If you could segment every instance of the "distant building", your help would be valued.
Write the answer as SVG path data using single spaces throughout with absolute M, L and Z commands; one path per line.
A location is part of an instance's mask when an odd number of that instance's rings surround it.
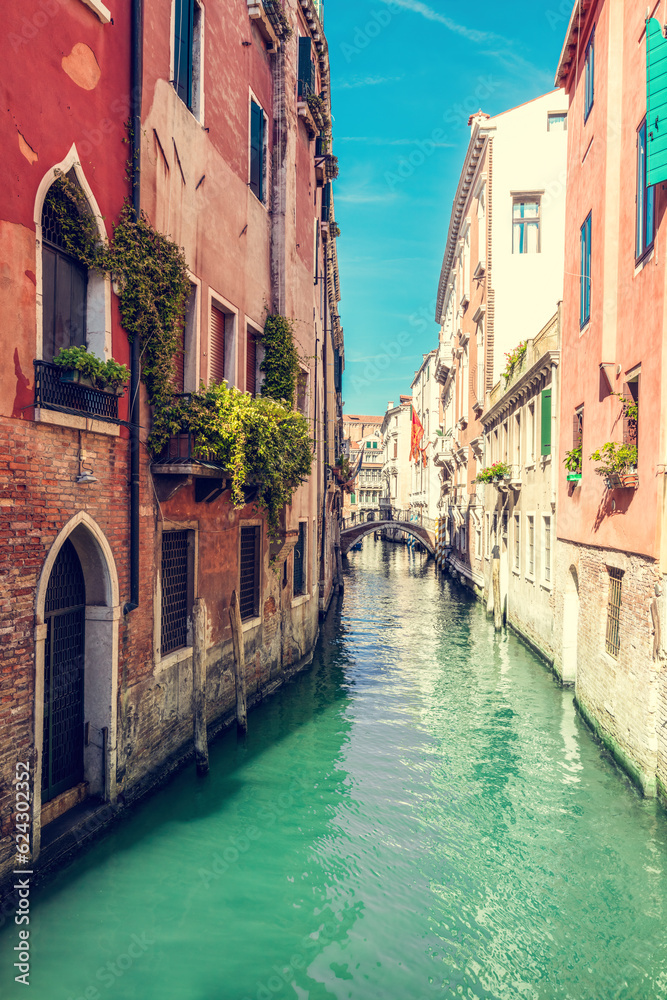
M 346 493 L 344 497 L 343 517 L 361 520 L 378 520 L 380 511 L 380 498 L 382 491 L 382 463 L 383 457 L 381 428 L 383 421 L 383 416 L 346 415 L 343 418 L 343 430 L 345 450 L 349 452 L 350 467 L 354 468 L 358 459 L 360 449 L 363 453 L 362 463 L 354 483 L 356 489 L 351 493 Z
M 567 102 L 563 91 L 557 90 L 492 118 L 481 112 L 470 118 L 471 135 L 451 215 L 437 297 L 436 320 L 440 326 L 439 343 L 433 367 L 441 389 L 441 437 L 433 451 L 434 461 L 441 471 L 444 506 L 438 541 L 453 571 L 480 595 L 484 588 L 483 562 L 475 548 L 483 509 L 475 480 L 485 461 L 482 416 L 488 394 L 507 366 L 507 357 L 548 322 L 562 296 Z
M 551 458 L 557 451 L 557 430 L 556 411 L 552 403 L 558 396 L 558 370 L 560 355 L 560 315 L 558 311 L 537 336 L 528 340 L 525 352 L 508 379 L 501 377 L 488 396 L 488 406 L 481 418 L 484 431 L 485 468 L 501 462 L 509 471 L 494 481 L 476 485 L 478 500 L 483 497 L 483 518 L 477 505 L 472 509 L 470 521 L 471 539 L 470 549 L 475 574 L 483 576 L 488 610 L 493 610 L 492 570 L 494 558 L 499 559 L 500 595 L 503 617 L 550 662 L 554 660 L 555 550 L 555 522 L 558 470 Z
M 435 372 L 436 349 L 424 355 L 422 363 L 415 376 L 411 385 L 412 397 L 412 407 L 425 431 L 419 446 L 423 450 L 419 461 L 414 460 L 410 463 L 411 477 L 411 484 L 409 500 L 412 518 L 427 518 L 434 521 L 438 514 L 438 507 L 441 491 L 441 481 L 438 469 L 433 462 L 433 458 L 441 432 L 439 428 L 440 420 L 440 392 Z

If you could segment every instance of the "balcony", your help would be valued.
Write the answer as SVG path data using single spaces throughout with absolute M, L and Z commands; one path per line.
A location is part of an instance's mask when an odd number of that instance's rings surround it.
M 118 396 L 114 393 L 75 382 L 63 381 L 63 369 L 49 362 L 35 360 L 33 363 L 35 372 L 34 403 L 36 410 L 50 410 L 115 424 L 120 422 L 118 414 Z
M 285 36 L 285 32 L 289 27 L 281 7 L 277 0 L 247 0 L 248 12 L 249 16 L 255 23 L 268 46 L 270 51 L 277 51 L 280 47 L 280 40 Z
M 153 462 L 151 468 L 154 475 L 166 476 L 171 475 L 185 476 L 192 475 L 208 478 L 221 478 L 226 471 L 225 466 L 212 460 L 199 458 L 194 455 L 195 438 L 193 434 L 187 431 L 183 431 L 171 437 L 158 457 Z

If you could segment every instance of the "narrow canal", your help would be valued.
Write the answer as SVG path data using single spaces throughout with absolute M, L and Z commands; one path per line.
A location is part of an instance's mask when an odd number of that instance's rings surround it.
M 559 689 L 541 663 L 512 634 L 496 639 L 480 605 L 434 570 L 432 561 L 366 538 L 362 551 L 350 555 L 344 601 L 327 619 L 312 669 L 252 714 L 244 746 L 229 732 L 211 748 L 211 774 L 201 781 L 188 768 L 31 900 L 31 1000 L 153 1000 L 344 1000 L 419 1000 L 436 996 L 511 1000 L 655 1000 L 667 996 L 667 818 L 655 804 L 642 800 L 596 746 L 574 712 L 571 694 Z M 22 995 L 10 972 L 17 930 L 12 924 L 0 937 L 1 996 Z

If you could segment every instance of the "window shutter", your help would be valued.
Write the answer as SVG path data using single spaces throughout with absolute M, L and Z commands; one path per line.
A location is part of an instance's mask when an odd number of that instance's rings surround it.
M 220 309 L 212 306 L 211 313 L 209 351 L 209 381 L 221 382 L 224 378 L 225 358 L 225 316 Z
M 253 397 L 256 395 L 256 341 L 255 336 L 250 329 L 247 333 L 246 373 L 246 391 L 250 393 Z
M 251 125 L 250 148 L 250 187 L 259 200 L 263 201 L 264 193 L 263 188 L 264 158 L 263 141 L 264 121 L 262 109 L 256 102 L 251 101 Z
M 327 182 L 324 186 L 322 192 L 322 222 L 328 222 L 330 215 L 331 193 L 331 182 Z
M 551 454 L 551 389 L 544 389 L 541 394 L 541 455 L 546 456 Z
M 194 9 L 194 0 L 176 0 L 175 11 L 174 79 L 174 85 L 178 95 L 190 109 L 192 103 L 192 52 Z
M 314 73 L 312 59 L 312 40 L 309 35 L 308 37 L 299 37 L 298 64 L 298 96 L 299 100 L 305 99 L 307 95 L 313 93 L 313 79 Z
M 184 392 L 184 365 L 185 343 L 185 322 L 183 318 L 180 329 L 176 333 L 177 348 L 174 357 L 174 386 L 175 392 L 180 393 Z
M 575 449 L 581 446 L 582 438 L 579 412 L 575 412 L 573 416 L 573 423 L 572 448 Z
M 240 539 L 239 596 L 240 611 L 242 620 L 258 616 L 259 612 L 259 593 L 260 571 L 259 561 L 260 551 L 260 528 L 256 526 L 242 526 Z

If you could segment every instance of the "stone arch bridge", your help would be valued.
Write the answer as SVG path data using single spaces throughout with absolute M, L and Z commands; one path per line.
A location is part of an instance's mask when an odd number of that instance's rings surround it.
M 382 528 L 397 528 L 410 534 L 424 546 L 430 555 L 435 555 L 436 537 L 436 530 L 434 520 L 423 515 L 419 512 L 389 507 L 382 507 L 378 516 L 373 512 L 369 512 L 363 520 L 354 515 L 343 520 L 341 530 L 341 550 L 343 554 L 347 553 L 354 544 L 368 534 Z

